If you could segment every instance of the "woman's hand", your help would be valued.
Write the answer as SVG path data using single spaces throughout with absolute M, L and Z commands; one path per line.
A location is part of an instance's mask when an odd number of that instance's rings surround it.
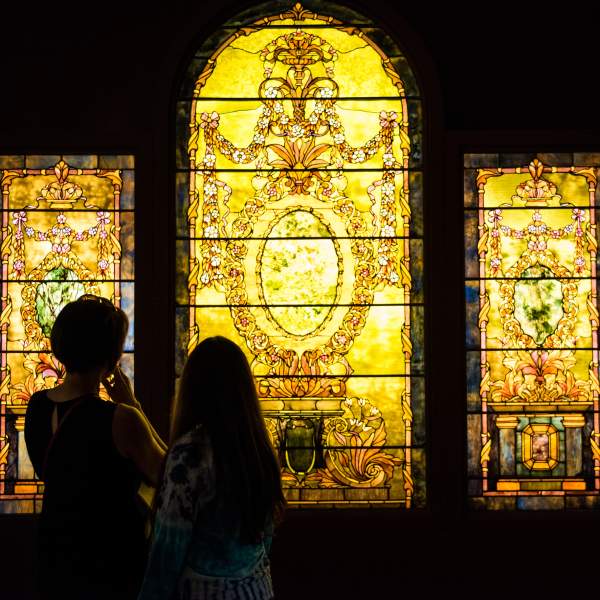
M 133 391 L 130 381 L 126 375 L 118 365 L 117 365 L 113 372 L 103 377 L 102 382 L 110 397 L 116 404 L 123 404 L 139 408 L 140 404 L 135 397 Z

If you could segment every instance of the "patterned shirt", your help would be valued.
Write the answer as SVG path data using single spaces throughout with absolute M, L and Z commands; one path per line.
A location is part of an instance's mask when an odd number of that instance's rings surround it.
M 213 454 L 210 440 L 204 428 L 198 426 L 178 440 L 168 453 L 163 480 L 158 497 L 152 544 L 147 570 L 138 600 L 167 600 L 173 598 L 214 598 L 218 600 L 256 599 L 261 600 L 273 597 L 267 553 L 270 546 L 271 532 L 259 544 L 247 544 L 225 533 L 223 519 L 213 501 L 216 492 Z

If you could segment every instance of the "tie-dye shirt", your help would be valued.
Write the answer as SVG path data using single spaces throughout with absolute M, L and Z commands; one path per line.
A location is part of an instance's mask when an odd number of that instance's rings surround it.
M 183 436 L 176 442 L 168 453 L 163 481 L 159 493 L 150 556 L 139 600 L 165 600 L 182 597 L 184 588 L 190 590 L 189 582 L 185 585 L 184 579 L 193 576 L 200 580 L 210 582 L 211 598 L 272 598 L 272 592 L 267 554 L 270 548 L 271 532 L 266 532 L 262 542 L 255 544 L 246 544 L 225 534 L 222 519 L 213 502 L 215 495 L 215 474 L 212 447 L 206 431 L 200 426 Z M 260 591 L 251 594 L 235 592 L 237 583 Z M 214 592 L 222 588 L 234 592 L 222 595 Z

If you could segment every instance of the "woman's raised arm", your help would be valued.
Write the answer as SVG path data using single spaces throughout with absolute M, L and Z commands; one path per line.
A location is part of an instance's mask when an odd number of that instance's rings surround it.
M 117 366 L 111 377 L 103 379 L 103 384 L 113 401 L 118 404 L 113 421 L 113 439 L 118 451 L 124 456 L 131 459 L 148 483 L 155 487 L 158 485 L 167 447 L 153 427 L 144 413 L 140 404 L 135 397 L 130 381 L 121 369 Z

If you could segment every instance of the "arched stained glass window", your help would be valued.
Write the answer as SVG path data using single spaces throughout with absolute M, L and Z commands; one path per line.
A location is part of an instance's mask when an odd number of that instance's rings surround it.
M 486 155 L 466 155 L 465 202 L 468 401 L 469 494 L 472 505 L 489 509 L 556 509 L 597 507 L 600 496 L 600 429 L 598 367 L 597 240 L 597 181 L 600 156 L 586 154 Z
M 383 504 L 422 506 L 425 498 L 421 166 L 421 101 L 406 59 L 384 31 L 358 15 L 328 3 L 326 16 L 296 5 L 262 7 L 227 24 L 206 41 L 193 60 L 178 105 L 178 241 L 177 340 L 188 339 L 188 352 L 209 335 L 224 335 L 240 344 L 251 361 L 268 430 L 279 453 L 286 496 L 292 505 Z M 186 352 L 178 349 L 178 371 Z
M 54 387 L 64 377 L 64 369 L 50 351 L 49 335 L 56 317 L 65 304 L 87 293 L 97 294 L 110 299 L 128 314 L 130 326 L 121 366 L 133 378 L 134 224 L 134 184 L 132 156 L 0 156 L 0 182 L 2 193 L 1 253 L 2 257 L 0 337 L 0 512 L 32 512 L 40 509 L 43 482 L 37 480 L 27 453 L 23 434 L 25 414 L 29 398 L 37 391 Z

